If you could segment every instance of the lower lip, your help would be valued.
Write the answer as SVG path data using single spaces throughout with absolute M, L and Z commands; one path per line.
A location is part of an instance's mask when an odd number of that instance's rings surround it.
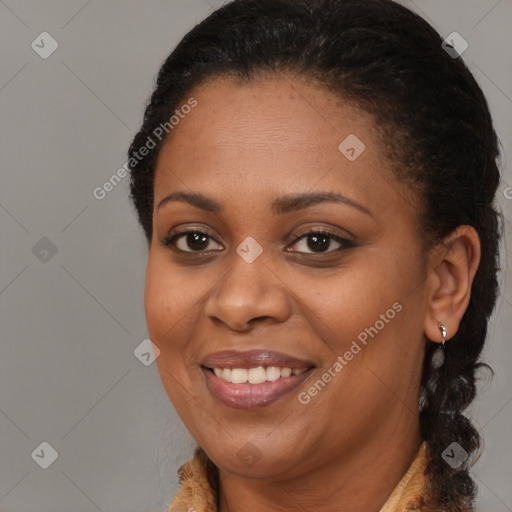
M 258 384 L 243 383 L 239 384 L 230 383 L 218 377 L 211 370 L 201 367 L 206 379 L 207 387 L 212 395 L 226 406 L 237 409 L 256 409 L 271 405 L 279 399 L 295 390 L 312 372 L 313 368 L 307 370 L 298 375 L 292 375 L 272 382 L 268 381 Z

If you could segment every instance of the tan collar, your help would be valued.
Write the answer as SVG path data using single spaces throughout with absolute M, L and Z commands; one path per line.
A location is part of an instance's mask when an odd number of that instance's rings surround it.
M 180 486 L 178 493 L 168 509 L 168 512 L 217 512 L 216 495 L 208 469 L 205 457 L 197 448 L 194 457 L 180 467 L 178 471 Z M 414 460 L 379 512 L 406 512 L 410 510 L 421 511 L 426 482 L 425 471 L 428 463 L 427 450 L 427 443 L 423 442 Z
M 400 512 L 410 510 L 417 510 L 411 507 L 414 505 L 421 505 L 422 497 L 426 483 L 425 472 L 428 463 L 427 450 L 427 443 L 423 442 L 414 460 L 400 481 L 395 488 L 386 502 L 381 508 L 379 512 Z

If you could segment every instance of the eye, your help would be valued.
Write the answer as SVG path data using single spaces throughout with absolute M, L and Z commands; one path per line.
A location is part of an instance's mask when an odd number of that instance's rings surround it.
M 349 240 L 326 230 L 318 230 L 316 231 L 310 231 L 295 238 L 292 245 L 296 245 L 301 242 L 307 246 L 305 247 L 311 249 L 310 254 L 316 254 L 334 252 L 353 247 L 356 245 Z M 195 229 L 172 234 L 160 240 L 161 245 L 172 248 L 180 252 L 187 253 L 199 253 L 208 251 L 209 241 L 215 239 L 208 233 L 199 229 Z M 333 241 L 340 246 L 331 250 L 327 250 L 331 245 Z M 294 252 L 308 252 L 299 250 Z
M 160 240 L 161 245 L 168 247 L 174 247 L 178 251 L 190 253 L 206 251 L 209 244 L 209 239 L 214 240 L 207 232 L 196 229 L 173 234 L 166 237 Z M 192 249 L 188 251 L 187 247 Z
M 319 230 L 317 231 L 311 231 L 297 237 L 294 241 L 293 245 L 295 245 L 299 242 L 306 242 L 304 245 L 312 251 L 310 254 L 340 251 L 348 248 L 355 247 L 355 244 L 349 240 L 326 230 Z M 340 245 L 338 246 L 340 247 L 327 251 L 333 241 Z M 304 251 L 296 251 L 299 252 L 306 252 Z

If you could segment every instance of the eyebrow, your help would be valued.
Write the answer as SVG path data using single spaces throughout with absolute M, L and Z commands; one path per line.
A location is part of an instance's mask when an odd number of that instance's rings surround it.
M 371 211 L 360 203 L 341 194 L 330 192 L 320 192 L 316 193 L 307 193 L 292 195 L 287 195 L 274 199 L 271 204 L 271 211 L 277 215 L 281 215 L 296 211 L 318 204 L 326 202 L 344 204 L 353 207 L 370 216 L 374 216 Z M 223 213 L 224 209 L 219 202 L 200 193 L 179 191 L 169 194 L 158 203 L 157 210 L 171 202 L 184 202 L 202 210 L 213 213 Z

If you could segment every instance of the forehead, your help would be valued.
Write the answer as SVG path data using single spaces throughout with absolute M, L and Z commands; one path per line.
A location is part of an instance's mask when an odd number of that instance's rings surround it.
M 162 147 L 159 160 L 170 159 L 188 160 L 207 152 L 211 158 L 227 156 L 232 159 L 234 153 L 255 158 L 271 154 L 276 157 L 284 156 L 288 159 L 303 159 L 306 155 L 308 160 L 332 157 L 336 159 L 340 158 L 339 144 L 350 136 L 359 138 L 373 154 L 382 148 L 372 116 L 341 99 L 321 86 L 296 75 L 280 75 L 271 77 L 266 76 L 243 82 L 227 77 L 218 77 L 201 84 L 190 92 L 177 107 L 177 113 L 192 97 L 197 103 L 193 109 L 186 108 L 188 113 L 174 116 L 174 124 Z M 380 155 L 380 168 L 388 167 L 387 162 Z M 190 154 L 190 145 L 195 145 L 194 153 Z
M 181 116 L 160 150 L 155 177 L 155 205 L 165 195 L 177 190 L 200 191 L 219 198 L 227 196 L 231 200 L 244 195 L 254 201 L 258 198 L 268 202 L 271 196 L 294 192 L 300 193 L 317 188 L 339 192 L 352 196 L 356 201 L 376 204 L 386 208 L 390 201 L 390 186 L 396 187 L 391 165 L 384 156 L 385 152 L 372 116 L 314 83 L 290 74 L 271 78 L 263 77 L 247 82 L 240 82 L 230 78 L 217 78 L 204 83 L 192 90 L 182 101 L 182 105 L 192 98 L 198 103 L 188 113 Z
M 297 75 L 284 74 L 258 77 L 248 81 L 242 81 L 227 77 L 217 77 L 200 85 L 189 93 L 197 100 L 197 107 L 173 130 L 167 141 L 172 144 L 172 139 L 181 131 L 183 137 L 198 139 L 204 144 L 215 147 L 218 143 L 224 146 L 235 145 L 241 148 L 254 148 L 254 144 L 264 144 L 269 149 L 306 144 L 307 147 L 332 147 L 332 144 L 346 133 L 348 129 L 360 132 L 374 132 L 373 119 L 370 115 L 345 101 L 318 84 Z

